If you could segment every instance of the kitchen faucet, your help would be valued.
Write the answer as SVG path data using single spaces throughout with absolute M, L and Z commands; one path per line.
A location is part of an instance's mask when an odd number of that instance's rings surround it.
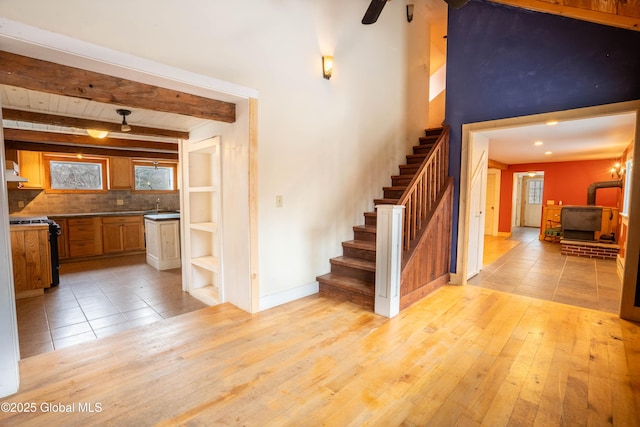
M 159 208 L 160 198 L 158 197 L 156 201 L 156 213 L 160 212 L 159 211 Z

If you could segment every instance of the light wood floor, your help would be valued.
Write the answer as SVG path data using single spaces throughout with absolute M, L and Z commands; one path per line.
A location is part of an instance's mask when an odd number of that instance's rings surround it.
M 75 346 L 31 357 L 21 362 L 21 392 L 4 401 L 36 404 L 36 413 L 0 413 L 0 425 L 42 426 L 145 425 L 348 426 L 455 426 L 602 425 L 640 426 L 640 326 L 617 318 L 612 314 L 471 286 L 445 286 L 390 320 L 345 303 L 314 295 L 255 315 L 248 314 L 228 304 L 203 309 Z M 44 413 L 49 404 L 70 405 L 71 413 Z M 80 404 L 100 405 L 100 413 L 79 413 Z

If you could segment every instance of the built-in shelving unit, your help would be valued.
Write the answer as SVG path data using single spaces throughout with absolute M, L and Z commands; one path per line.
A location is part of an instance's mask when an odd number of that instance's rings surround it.
M 185 290 L 195 297 L 210 305 L 218 304 L 224 301 L 224 290 L 222 280 L 221 262 L 222 256 L 220 175 L 221 177 L 220 138 L 216 136 L 199 142 L 185 142 L 183 146 L 182 168 L 183 184 L 183 205 L 182 214 L 185 239 L 183 273 L 185 284 Z

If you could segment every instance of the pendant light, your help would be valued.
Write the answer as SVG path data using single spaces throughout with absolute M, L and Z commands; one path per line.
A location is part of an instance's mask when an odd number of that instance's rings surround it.
M 123 132 L 127 132 L 131 131 L 131 128 L 126 121 L 126 116 L 130 115 L 131 111 L 130 110 L 122 109 L 116 109 L 117 113 L 122 116 L 122 120 L 121 131 Z

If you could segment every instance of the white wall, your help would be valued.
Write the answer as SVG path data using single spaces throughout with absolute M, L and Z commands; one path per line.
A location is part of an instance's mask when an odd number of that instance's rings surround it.
M 99 1 L 95 0 L 6 0 L 0 3 L 0 16 L 86 41 L 259 90 L 259 236 L 260 294 L 265 297 L 313 283 L 316 276 L 329 271 L 329 258 L 341 254 L 341 241 L 352 238 L 352 226 L 363 222 L 362 212 L 372 209 L 372 198 L 382 196 L 381 186 L 390 185 L 390 179 L 426 124 L 428 93 L 428 75 L 415 67 L 429 64 L 428 25 L 424 16 L 418 14 L 410 25 L 405 19 L 405 2 L 388 2 L 377 24 L 366 26 L 359 23 L 370 1 L 315 0 L 303 1 L 270 0 L 266 1 L 178 0 Z M 335 57 L 334 76 L 329 82 L 321 77 L 321 54 L 331 54 Z M 284 207 L 275 208 L 275 195 L 283 195 Z M 419 84 L 422 73 L 425 78 L 425 84 Z

